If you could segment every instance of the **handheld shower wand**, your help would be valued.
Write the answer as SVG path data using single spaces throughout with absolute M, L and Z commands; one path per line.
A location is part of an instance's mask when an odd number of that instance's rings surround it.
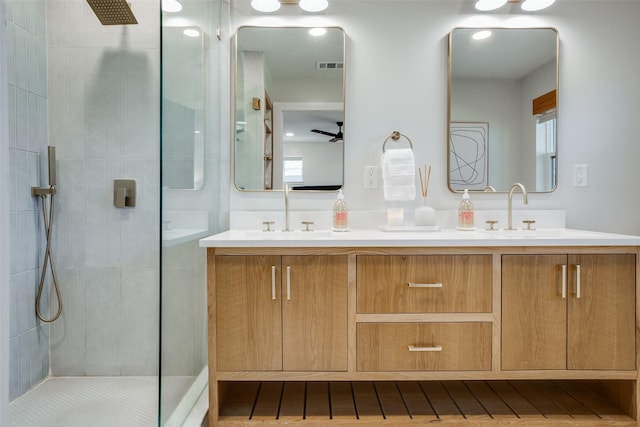
M 46 245 L 45 254 L 36 300 L 35 306 L 36 315 L 41 321 L 49 323 L 54 321 L 61 315 L 62 309 L 62 301 L 56 273 L 51 252 L 52 225 L 54 216 L 54 197 L 56 193 L 56 182 L 55 147 L 49 145 L 48 150 L 49 188 L 32 187 L 32 197 L 41 197 L 44 226 L 46 239 Z M 52 278 L 58 304 L 58 308 L 56 313 L 53 317 L 49 318 L 44 317 L 40 310 L 41 300 L 48 264 L 50 266 Z M 47 196 L 50 196 L 50 202 L 49 213 L 47 216 L 46 203 Z

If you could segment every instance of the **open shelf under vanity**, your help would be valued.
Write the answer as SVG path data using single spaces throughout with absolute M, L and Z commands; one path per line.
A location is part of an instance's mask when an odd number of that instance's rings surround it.
M 382 426 L 387 425 L 401 426 L 433 424 L 441 425 L 566 426 L 636 426 L 636 422 L 607 395 L 610 391 L 596 382 L 569 380 L 536 380 L 478 381 L 391 381 L 327 382 L 323 381 L 305 382 L 300 381 L 280 382 L 220 382 L 221 394 L 219 424 L 227 426 L 280 425 L 338 426 L 343 425 Z M 632 381 L 617 381 L 619 390 L 633 389 Z

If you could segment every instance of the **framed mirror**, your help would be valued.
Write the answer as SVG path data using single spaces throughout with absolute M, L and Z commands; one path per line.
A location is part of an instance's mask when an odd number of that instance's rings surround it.
M 162 149 L 162 184 L 164 189 L 173 190 L 197 190 L 203 187 L 204 180 L 204 33 L 201 28 L 194 26 L 187 27 L 163 27 L 162 36 Z
M 314 29 L 299 27 L 240 27 L 235 36 L 235 45 L 233 107 L 235 128 L 232 145 L 235 187 L 243 191 L 259 191 L 282 190 L 287 183 L 295 190 L 335 191 L 343 186 L 344 172 L 344 106 L 345 34 L 341 28 Z
M 557 102 L 559 40 L 557 30 L 550 28 L 456 28 L 449 34 L 449 57 L 448 86 L 449 94 L 447 155 L 448 163 L 448 186 L 451 191 L 508 191 L 513 183 L 520 182 L 531 192 L 550 192 L 556 188 L 558 171 L 556 130 L 557 126 L 556 106 Z

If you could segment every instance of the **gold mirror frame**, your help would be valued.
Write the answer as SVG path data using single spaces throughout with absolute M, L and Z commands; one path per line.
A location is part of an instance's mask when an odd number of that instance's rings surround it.
M 231 143 L 232 163 L 231 172 L 234 185 L 238 191 L 256 192 L 273 191 L 282 191 L 284 186 L 280 187 L 281 177 L 284 159 L 278 160 L 284 153 L 283 143 L 279 143 L 279 137 L 284 138 L 283 122 L 285 113 L 315 113 L 313 120 L 322 120 L 325 124 L 312 127 L 331 132 L 338 132 L 338 121 L 344 125 L 345 74 L 346 64 L 346 34 L 341 27 L 323 27 L 330 31 L 334 31 L 333 38 L 341 37 L 339 48 L 337 42 L 333 44 L 334 48 L 340 50 L 340 59 L 332 58 L 317 58 L 318 62 L 326 61 L 332 63 L 340 64 L 340 68 L 325 71 L 331 73 L 340 73 L 340 88 L 336 86 L 334 92 L 339 92 L 340 100 L 332 99 L 321 102 L 301 101 L 298 93 L 294 99 L 282 99 L 276 94 L 275 99 L 261 88 L 249 97 L 244 88 L 240 89 L 239 69 L 242 31 L 247 30 L 272 32 L 277 31 L 298 32 L 297 36 L 288 38 L 299 39 L 313 27 L 271 27 L 241 26 L 233 37 L 231 86 L 232 122 L 232 138 Z M 262 158 L 259 172 L 260 176 L 252 176 L 253 185 L 246 187 L 242 181 L 242 166 L 238 164 L 239 158 L 246 158 L 247 153 L 252 156 L 256 154 L 253 150 L 242 153 L 245 148 L 238 140 L 246 130 L 241 128 L 247 124 L 238 109 L 244 107 L 243 114 L 249 105 L 251 110 L 263 112 L 265 125 L 263 151 L 256 155 Z M 333 149 L 339 148 L 338 153 L 331 159 L 335 165 L 337 156 L 341 158 L 339 174 L 330 184 L 322 183 L 297 186 L 293 184 L 293 189 L 314 192 L 336 191 L 344 185 L 344 142 L 340 141 Z M 314 161 L 317 157 L 309 155 L 312 160 L 305 162 L 305 169 L 323 169 Z M 318 136 L 325 144 L 331 137 L 316 133 L 309 134 Z M 239 106 L 239 91 L 243 91 L 243 107 Z M 243 167 L 250 170 L 257 169 L 258 159 L 254 161 L 257 167 Z M 275 39 L 276 33 L 272 33 L 273 37 L 265 36 L 265 40 Z M 254 184 L 259 180 L 261 181 L 261 188 Z M 316 67 L 316 71 L 320 66 L 316 64 L 310 64 Z M 293 58 L 297 53 L 291 52 Z M 262 139 L 257 137 L 254 142 Z

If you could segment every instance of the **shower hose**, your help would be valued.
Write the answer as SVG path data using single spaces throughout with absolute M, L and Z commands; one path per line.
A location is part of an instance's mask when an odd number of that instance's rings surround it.
M 44 261 L 40 278 L 36 301 L 36 316 L 42 321 L 48 323 L 55 321 L 61 315 L 62 309 L 62 301 L 57 276 L 55 271 L 53 259 L 51 253 L 51 248 L 52 226 L 54 215 L 54 196 L 55 190 L 50 195 L 51 197 L 48 217 L 47 218 L 46 201 L 46 194 L 41 195 L 43 217 L 46 239 L 46 245 Z M 47 269 L 47 265 L 50 265 L 51 274 L 58 304 L 58 308 L 56 313 L 53 317 L 49 318 L 44 317 L 40 310 L 41 300 L 44 285 Z

